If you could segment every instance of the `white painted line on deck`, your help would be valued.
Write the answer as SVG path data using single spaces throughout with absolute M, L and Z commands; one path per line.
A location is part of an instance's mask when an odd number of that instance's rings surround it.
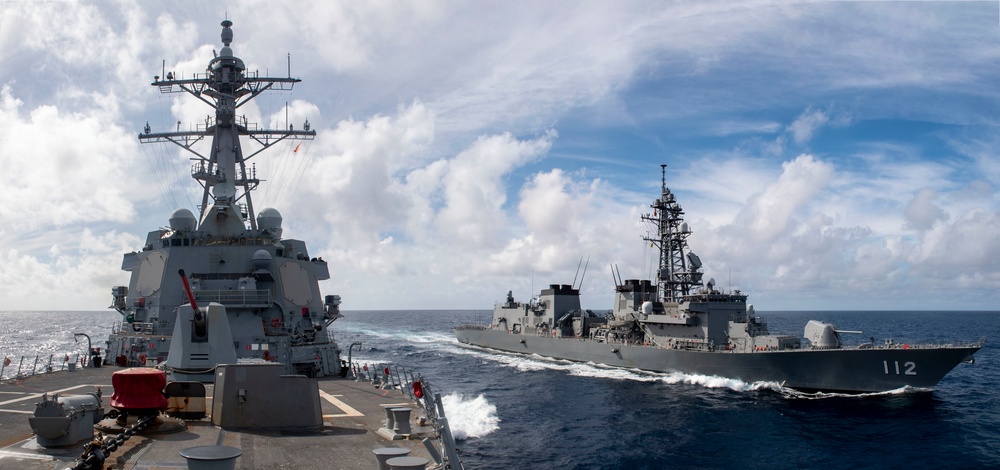
M 16 410 L 0 409 L 0 412 L 12 413 L 27 414 L 33 414 L 34 412 L 35 411 Z
M 21 459 L 37 460 L 50 461 L 54 461 L 55 458 L 47 455 L 43 455 L 30 453 L 25 453 L 0 450 L 0 459 L 7 457 L 11 457 Z
M 0 406 L 27 400 L 35 399 L 40 397 L 44 394 L 54 394 L 77 389 L 85 387 L 106 387 L 110 388 L 110 386 L 104 385 L 93 385 L 83 384 L 59 390 L 45 392 L 39 393 L 35 393 L 18 398 L 0 402 Z
M 339 417 L 360 417 L 364 415 L 352 407 L 348 405 L 334 396 L 322 390 L 319 390 L 321 397 L 344 412 L 343 414 L 323 415 L 324 419 Z

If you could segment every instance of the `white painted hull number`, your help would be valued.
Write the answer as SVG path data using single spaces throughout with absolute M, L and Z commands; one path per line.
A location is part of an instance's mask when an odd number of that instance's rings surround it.
M 889 361 L 883 361 L 884 371 L 886 375 L 891 375 L 893 371 L 897 375 L 917 375 L 916 370 L 916 364 L 912 361 L 908 361 L 902 364 L 902 369 L 899 361 L 893 361 L 891 368 Z

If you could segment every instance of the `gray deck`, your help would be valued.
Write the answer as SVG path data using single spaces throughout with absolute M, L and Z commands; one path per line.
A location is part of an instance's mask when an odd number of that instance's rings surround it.
M 397 390 L 380 390 L 369 383 L 343 379 L 318 379 L 324 420 L 322 432 L 308 434 L 294 434 L 275 431 L 227 430 L 211 425 L 210 418 L 187 422 L 187 430 L 178 433 L 132 437 L 106 461 L 105 468 L 139 469 L 175 469 L 187 467 L 185 459 L 179 455 L 181 449 L 202 445 L 224 445 L 242 448 L 243 454 L 237 461 L 237 468 L 246 469 L 274 468 L 293 469 L 373 469 L 378 467 L 371 450 L 381 447 L 402 447 L 411 449 L 410 455 L 430 458 L 424 447 L 418 440 L 388 440 L 376 431 L 384 425 L 384 412 L 380 404 L 403 404 L 414 408 L 414 419 L 418 416 L 418 407 Z M 79 394 L 93 391 L 96 386 L 102 387 L 105 410 L 111 410 L 108 403 L 113 392 L 110 375 L 121 368 L 103 367 L 82 369 L 72 372 L 56 372 L 0 383 L 0 468 L 37 469 L 63 469 L 71 466 L 82 451 L 83 444 L 62 448 L 46 449 L 36 444 L 28 422 L 42 393 Z M 206 384 L 209 401 L 212 394 L 212 384 Z

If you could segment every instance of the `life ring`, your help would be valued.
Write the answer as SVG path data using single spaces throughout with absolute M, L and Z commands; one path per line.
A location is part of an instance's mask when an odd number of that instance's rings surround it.
M 138 360 L 139 364 L 144 365 L 146 364 L 147 357 L 145 354 L 141 354 L 138 356 Z
M 281 320 L 278 318 L 273 318 L 271 322 L 271 327 L 274 328 L 280 328 L 281 324 Z

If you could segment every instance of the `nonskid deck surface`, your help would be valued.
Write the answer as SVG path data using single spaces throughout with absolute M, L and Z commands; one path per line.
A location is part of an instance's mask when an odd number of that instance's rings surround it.
M 182 449 L 204 445 L 225 445 L 241 448 L 244 454 L 237 459 L 237 468 L 355 469 L 376 468 L 377 464 L 371 450 L 382 447 L 401 447 L 410 449 L 410 455 L 430 458 L 419 440 L 389 440 L 376 433 L 384 424 L 385 413 L 382 404 L 395 404 L 414 408 L 414 416 L 419 408 L 397 390 L 376 389 L 371 383 L 342 379 L 318 379 L 324 425 L 321 432 L 304 434 L 254 430 L 224 430 L 211 424 L 210 418 L 187 422 L 187 429 L 179 433 L 132 437 L 106 461 L 105 468 L 151 469 L 172 469 L 187 468 L 186 460 L 178 454 Z M 63 448 L 45 448 L 37 445 L 28 422 L 43 393 L 59 393 L 64 396 L 94 392 L 97 385 L 102 388 L 105 411 L 111 410 L 109 402 L 112 395 L 111 374 L 121 368 L 103 367 L 82 369 L 72 372 L 57 372 L 0 383 L 0 469 L 63 469 L 71 466 L 82 451 L 83 443 Z M 212 384 L 206 384 L 207 408 L 211 410 Z

